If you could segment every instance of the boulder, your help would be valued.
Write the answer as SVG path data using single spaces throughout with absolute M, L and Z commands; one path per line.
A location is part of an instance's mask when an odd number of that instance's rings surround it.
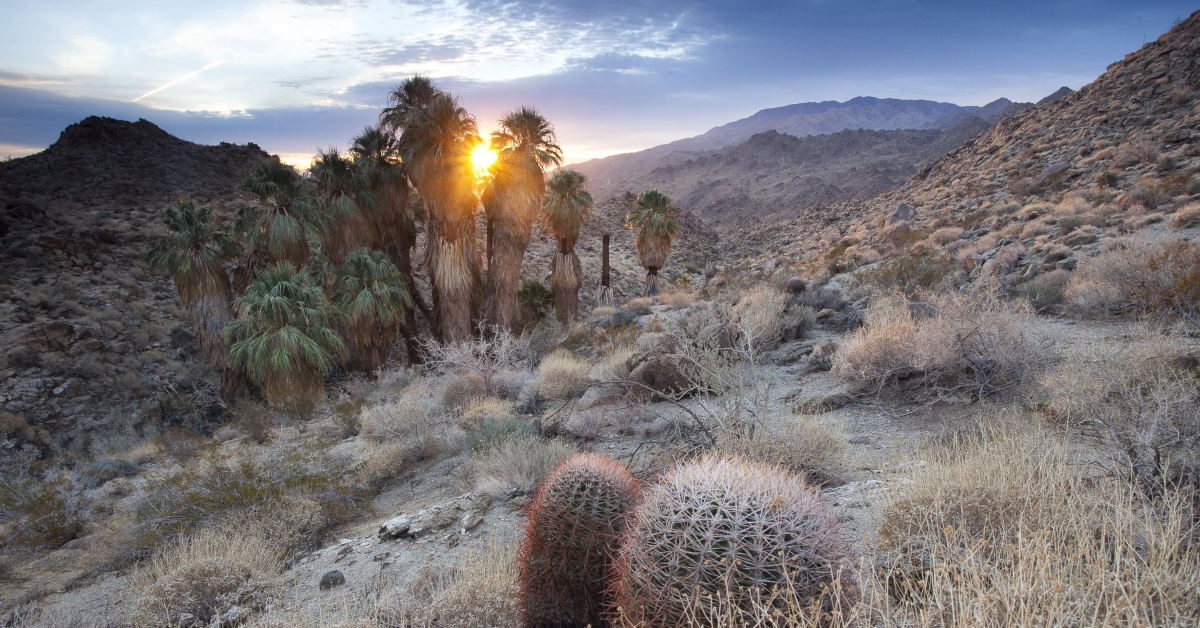
M 686 391 L 695 387 L 694 378 L 690 377 L 687 361 L 679 354 L 678 340 L 671 336 L 665 336 L 659 343 L 647 350 L 635 354 L 628 359 L 627 366 L 630 371 L 630 380 L 640 384 L 651 390 L 662 393 L 676 393 Z
M 344 574 L 337 570 L 332 570 L 323 575 L 319 582 L 319 588 L 326 591 L 331 590 L 337 587 L 344 585 L 346 581 Z
M 888 216 L 887 219 L 888 224 L 894 224 L 908 221 L 915 217 L 917 213 L 915 209 L 901 201 Z

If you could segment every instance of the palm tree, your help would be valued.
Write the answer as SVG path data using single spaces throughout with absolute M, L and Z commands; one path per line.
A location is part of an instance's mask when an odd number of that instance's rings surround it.
M 397 268 L 380 251 L 358 248 L 346 255 L 333 300 L 346 318 L 346 336 L 350 350 L 349 366 L 371 373 L 384 364 L 394 344 L 404 312 L 410 309 L 412 303 L 404 280 Z
M 343 341 L 333 329 L 338 314 L 328 301 L 318 281 L 305 269 L 297 270 L 290 262 L 280 262 L 266 268 L 233 304 L 240 317 L 226 327 L 225 334 L 233 343 L 228 356 L 232 363 L 245 369 L 253 381 L 261 386 L 269 403 L 278 407 L 290 407 L 303 413 L 324 391 L 324 377 L 348 354 Z
M 433 84 L 431 78 L 420 75 L 415 75 L 406 79 L 392 90 L 389 94 L 389 105 L 380 114 L 380 124 L 394 133 L 399 133 L 404 130 L 409 116 L 412 112 L 421 110 L 430 104 L 440 91 Z
M 475 217 L 478 204 L 470 156 L 471 149 L 480 143 L 474 118 L 460 105 L 458 100 L 445 92 L 437 92 L 425 105 L 408 110 L 399 142 L 402 158 L 408 169 L 409 176 L 428 208 L 426 265 L 430 273 L 440 338 L 445 342 L 459 342 L 469 339 L 481 294 L 481 261 L 476 234 Z
M 379 200 L 369 217 L 374 226 L 375 240 L 372 246 L 386 252 L 398 268 L 408 293 L 416 305 L 429 316 L 428 309 L 421 300 L 413 281 L 411 255 L 416 235 L 416 216 L 409 209 L 410 189 L 406 170 L 400 156 L 396 136 L 377 127 L 365 127 L 361 133 L 352 140 L 350 151 L 357 161 L 363 161 L 369 172 L 369 186 Z M 413 307 L 404 309 L 405 320 L 402 330 L 410 363 L 418 364 L 421 360 L 416 334 L 416 322 Z
M 635 243 L 641 264 L 647 271 L 645 296 L 655 296 L 659 293 L 658 280 L 658 271 L 664 266 L 670 251 L 673 240 L 679 232 L 681 212 L 669 197 L 656 189 L 649 189 L 638 197 L 626 218 L 626 227 L 639 230 Z
M 160 219 L 168 230 L 167 234 L 150 238 L 148 260 L 152 267 L 171 273 L 181 302 L 186 309 L 206 359 L 222 376 L 222 394 L 230 399 L 245 393 L 245 382 L 241 372 L 228 364 L 228 344 L 222 332 L 233 317 L 231 308 L 232 286 L 224 264 L 236 255 L 238 245 L 226 232 L 214 225 L 211 207 L 197 207 L 190 201 L 180 200 L 176 205 L 163 208 Z
M 235 278 L 235 290 L 240 294 L 255 277 L 259 267 L 285 261 L 302 268 L 309 259 L 308 235 L 318 232 L 323 222 L 318 203 L 309 184 L 290 166 L 283 164 L 276 158 L 263 160 L 251 170 L 241 185 L 242 190 L 254 195 L 259 202 L 240 211 L 234 226 L 237 231 L 243 235 L 246 255 L 239 265 Z
M 494 251 L 488 267 L 486 318 L 489 325 L 511 330 L 517 321 L 519 304 L 517 298 L 523 259 L 531 237 L 533 224 L 541 207 L 546 188 L 544 170 L 549 167 L 555 167 L 562 163 L 562 149 L 557 143 L 553 127 L 536 109 L 522 107 L 502 117 L 498 130 L 491 134 L 491 147 L 498 153 L 489 187 L 485 193 L 484 204 L 494 231 Z
M 374 243 L 374 226 L 368 216 L 378 205 L 378 197 L 370 187 L 371 177 L 370 165 L 365 161 L 354 160 L 342 155 L 336 148 L 317 152 L 309 171 L 319 193 L 318 201 L 322 212 L 324 228 L 321 233 L 322 248 L 335 265 L 340 265 L 348 252 L 360 246 Z
M 547 186 L 547 193 L 544 200 L 544 209 L 547 225 L 559 244 L 552 268 L 551 281 L 557 317 L 565 323 L 574 318 L 577 312 L 581 270 L 579 260 L 574 251 L 583 225 L 593 204 L 592 196 L 585 188 L 587 177 L 575 170 L 561 170 L 552 176 Z

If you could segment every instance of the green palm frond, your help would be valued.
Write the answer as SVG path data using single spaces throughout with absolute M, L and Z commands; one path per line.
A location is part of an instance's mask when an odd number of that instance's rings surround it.
M 510 113 L 501 118 L 499 129 L 491 134 L 491 147 L 498 152 L 498 162 L 508 164 L 513 167 L 541 172 L 548 168 L 556 167 L 562 164 L 563 153 L 552 124 L 534 108 L 524 106 Z
M 439 92 L 429 77 L 419 75 L 415 75 L 406 79 L 390 92 L 388 98 L 388 106 L 380 113 L 380 124 L 394 132 L 404 129 L 410 114 L 427 106 Z
M 177 279 L 198 273 L 223 272 L 222 265 L 237 253 L 237 244 L 226 232 L 214 225 L 211 207 L 206 206 L 196 207 L 191 200 L 180 200 L 176 205 L 165 207 L 160 214 L 160 221 L 168 230 L 168 234 L 149 238 L 147 260 L 153 268 L 169 273 Z
M 267 267 L 233 304 L 240 317 L 226 327 L 225 333 L 233 342 L 229 355 L 231 362 L 244 368 L 256 383 L 262 384 L 272 378 L 286 379 L 297 373 L 312 370 L 325 375 L 346 356 L 345 344 L 332 328 L 337 320 L 337 312 L 329 303 L 320 285 L 307 270 L 297 270 L 288 262 Z
M 346 256 L 334 300 L 347 319 L 353 320 L 362 317 L 369 317 L 383 325 L 391 325 L 398 322 L 412 302 L 401 273 L 380 251 L 358 248 Z
M 677 235 L 680 228 L 681 212 L 674 204 L 670 197 L 656 189 L 649 189 L 639 196 L 626 218 L 626 226 L 632 230 L 640 230 L 652 236 L 664 238 L 671 240 Z
M 557 240 L 575 243 L 593 205 L 593 198 L 586 188 L 587 176 L 575 170 L 562 170 L 555 173 L 548 182 L 543 207 L 549 229 Z
M 242 235 L 248 247 L 266 252 L 272 260 L 288 260 L 298 264 L 306 262 L 308 254 L 307 236 L 319 233 L 327 223 L 311 185 L 293 168 L 274 159 L 267 159 L 255 166 L 243 181 L 241 189 L 255 196 L 259 202 L 240 211 L 233 227 Z

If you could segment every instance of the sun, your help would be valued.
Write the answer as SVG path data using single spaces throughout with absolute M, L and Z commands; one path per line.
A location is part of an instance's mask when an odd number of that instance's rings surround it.
M 481 178 L 487 176 L 491 167 L 495 162 L 497 158 L 497 153 L 491 149 L 485 143 L 481 143 L 472 150 L 471 159 L 476 176 Z

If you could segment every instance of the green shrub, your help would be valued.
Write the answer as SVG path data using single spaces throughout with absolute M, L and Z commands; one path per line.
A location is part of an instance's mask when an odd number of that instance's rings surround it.
M 33 550 L 58 547 L 80 536 L 85 529 L 87 500 L 74 476 L 66 473 L 60 473 L 47 479 L 41 479 L 28 475 L 9 476 L 0 478 L 0 531 L 6 534 L 1 545 L 6 547 Z
M 501 417 L 486 416 L 467 432 L 465 443 L 466 449 L 471 452 L 478 452 L 502 441 L 537 435 L 536 427 L 528 421 L 513 416 Z

